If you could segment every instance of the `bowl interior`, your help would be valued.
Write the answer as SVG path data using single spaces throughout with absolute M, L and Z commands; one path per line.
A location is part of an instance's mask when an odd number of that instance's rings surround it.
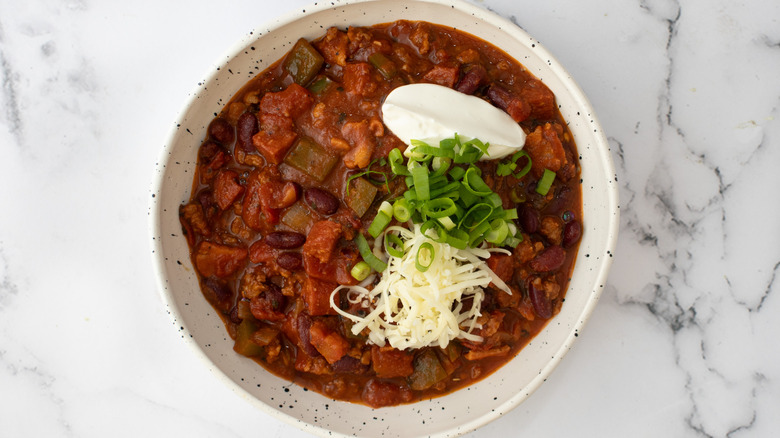
M 302 14 L 290 15 L 248 35 L 193 94 L 169 139 L 157 168 L 151 211 L 151 225 L 156 264 L 162 296 L 178 327 L 183 327 L 184 339 L 192 345 L 210 369 L 263 410 L 318 435 L 393 436 L 456 436 L 470 431 L 499 416 L 520 403 L 538 387 L 570 348 L 576 334 L 590 314 L 602 290 L 616 242 L 618 216 L 615 174 L 606 140 L 588 101 L 571 77 L 537 41 L 507 20 L 461 1 L 427 0 L 423 1 L 375 0 L 362 2 L 339 2 L 315 5 Z M 219 317 L 201 295 L 178 218 L 178 206 L 189 199 L 197 153 L 211 118 L 247 80 L 284 54 L 299 37 L 314 38 L 331 26 L 367 25 L 398 20 L 422 20 L 448 25 L 475 35 L 505 50 L 551 88 L 576 140 L 582 163 L 584 231 L 573 275 L 562 310 L 534 340 L 514 359 L 495 373 L 477 384 L 444 397 L 409 405 L 376 410 L 363 406 L 331 400 L 267 373 L 255 363 L 234 353 L 232 344 Z M 406 419 L 401 426 L 397 418 Z

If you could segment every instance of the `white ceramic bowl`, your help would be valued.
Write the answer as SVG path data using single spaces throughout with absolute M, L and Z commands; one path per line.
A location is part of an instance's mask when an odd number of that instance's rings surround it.
M 598 300 L 606 279 L 616 241 L 618 225 L 618 188 L 607 142 L 590 104 L 570 75 L 537 41 L 512 23 L 494 14 L 459 0 L 375 0 L 322 2 L 305 9 L 306 13 L 293 13 L 255 31 L 237 45 L 229 58 L 193 94 L 179 117 L 178 126 L 170 135 L 156 171 L 151 210 L 151 234 L 161 294 L 177 328 L 183 327 L 185 342 L 189 343 L 208 367 L 235 391 L 243 392 L 264 411 L 320 436 L 457 436 L 475 429 L 519 405 L 544 381 L 570 348 Z M 511 55 L 551 88 L 575 138 L 581 157 L 584 231 L 573 275 L 562 310 L 519 355 L 492 375 L 476 384 L 446 396 L 413 404 L 375 410 L 365 406 L 330 400 L 272 375 L 250 360 L 234 353 L 222 322 L 201 294 L 178 218 L 178 206 L 189 199 L 197 152 L 211 118 L 252 75 L 280 57 L 301 37 L 312 38 L 322 34 L 329 26 L 370 25 L 399 19 L 421 20 L 450 25 L 491 42 Z

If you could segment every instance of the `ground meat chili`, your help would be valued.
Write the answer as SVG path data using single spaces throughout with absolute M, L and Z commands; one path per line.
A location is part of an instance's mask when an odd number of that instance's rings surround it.
M 561 308 L 582 231 L 580 173 L 575 143 L 556 105 L 554 94 L 508 55 L 484 41 L 454 29 L 423 22 L 400 21 L 371 27 L 330 28 L 324 36 L 312 41 L 300 40 L 290 53 L 250 81 L 210 124 L 207 137 L 200 147 L 192 198 L 180 208 L 180 217 L 205 298 L 220 312 L 238 353 L 252 358 L 268 371 L 331 398 L 380 408 L 443 395 L 476 382 L 509 361 Z M 526 146 L 533 167 L 524 177 L 497 176 L 495 161 L 481 161 L 477 163 L 488 186 L 500 195 L 506 209 L 515 208 L 522 240 L 510 255 L 494 254 L 488 261 L 489 266 L 511 289 L 511 295 L 488 286 L 482 306 L 481 328 L 476 331 L 485 342 L 454 340 L 444 349 L 437 347 L 401 350 L 368 344 L 365 334 L 352 335 L 351 321 L 338 315 L 329 305 L 330 294 L 337 286 L 357 284 L 349 271 L 362 259 L 354 242 L 357 233 L 364 234 L 383 200 L 396 198 L 407 189 L 403 178 L 392 178 L 385 158 L 392 149 L 407 147 L 384 126 L 381 116 L 382 99 L 395 87 L 420 81 L 440 84 L 484 99 L 511 115 L 527 133 Z M 543 196 L 535 189 L 546 168 L 557 174 L 549 192 Z M 341 309 L 349 310 L 350 302 L 341 296 Z

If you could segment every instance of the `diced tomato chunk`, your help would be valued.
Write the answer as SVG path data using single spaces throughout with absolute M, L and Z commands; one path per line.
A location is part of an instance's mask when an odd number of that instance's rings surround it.
M 217 204 L 221 210 L 225 210 L 230 207 L 239 195 L 243 192 L 244 188 L 237 180 L 238 174 L 230 169 L 219 173 L 214 182 L 214 196 Z
M 267 168 L 260 172 L 255 172 L 249 175 L 247 186 L 247 192 L 244 198 L 242 212 L 242 217 L 246 225 L 255 230 L 260 231 L 269 231 L 270 226 L 279 222 L 280 209 L 273 206 L 279 205 L 279 197 L 284 190 L 285 184 L 280 179 L 279 175 L 274 173 Z
M 377 83 L 372 74 L 372 68 L 368 63 L 362 62 L 348 63 L 344 68 L 343 81 L 344 87 L 347 92 L 354 93 L 363 96 L 370 96 L 376 91 L 378 87 Z
M 309 276 L 323 281 L 334 282 L 341 285 L 352 285 L 357 284 L 357 280 L 350 273 L 352 268 L 358 261 L 358 254 L 356 248 L 348 246 L 344 246 L 336 250 L 336 254 L 332 256 L 328 263 L 323 263 L 315 256 L 304 254 L 303 258 L 305 271 Z
M 269 246 L 264 239 L 255 242 L 250 246 L 248 254 L 250 262 L 255 263 L 267 263 L 276 259 L 279 255 L 279 251 Z
M 507 283 L 512 279 L 513 271 L 513 260 L 511 256 L 505 254 L 493 253 L 487 260 L 487 265 L 500 279 Z
M 527 102 L 531 108 L 531 118 L 538 119 L 551 119 L 555 118 L 557 108 L 554 94 L 545 84 L 538 80 L 532 79 L 527 82 L 520 91 L 521 98 Z
M 376 136 L 372 133 L 368 120 L 363 120 L 359 122 L 349 122 L 344 124 L 341 130 L 342 134 L 350 144 L 352 148 L 343 158 L 345 165 L 350 168 L 366 168 L 370 163 L 370 161 L 376 147 Z
M 297 134 L 292 130 L 281 130 L 271 131 L 263 130 L 254 135 L 252 139 L 255 148 L 271 163 L 276 164 L 280 164 L 283 160 L 288 151 L 297 137 Z
M 323 357 L 319 356 L 312 356 L 299 349 L 297 356 L 296 354 L 295 369 L 298 371 L 310 373 L 317 375 L 323 375 L 332 373 L 331 367 Z
M 242 209 L 242 219 L 247 226 L 255 230 L 263 230 L 264 226 L 264 220 L 262 214 L 262 209 L 260 191 L 262 185 L 258 173 L 252 173 L 248 179 L 247 184 L 246 193 L 244 197 Z
M 310 342 L 329 363 L 333 364 L 345 356 L 349 348 L 349 344 L 343 336 L 329 328 L 324 321 L 318 319 L 314 321 L 310 329 Z
M 347 34 L 335 27 L 328 28 L 328 30 L 324 38 L 318 42 L 313 43 L 318 50 L 329 64 L 344 66 L 346 62 L 346 58 L 348 51 L 348 46 L 349 40 Z
M 253 316 L 259 320 L 280 321 L 284 320 L 286 316 L 284 312 L 285 308 L 286 298 L 278 286 L 271 284 L 266 289 L 257 296 L 250 300 L 250 309 Z
M 295 119 L 306 111 L 308 111 L 313 103 L 313 98 L 311 94 L 307 89 L 296 83 L 291 83 L 286 89 L 279 92 L 266 93 L 261 100 L 260 105 L 260 109 L 261 113 L 267 113 L 281 115 Z M 263 121 L 261 116 L 261 122 Z
M 338 285 L 335 283 L 319 280 L 311 277 L 307 277 L 304 282 L 302 287 L 301 294 L 309 314 L 313 316 L 328 315 L 337 315 L 336 311 L 330 307 L 330 296 L 333 291 Z
M 546 168 L 554 172 L 558 172 L 566 162 L 566 156 L 559 134 L 554 125 L 549 122 L 542 126 L 537 126 L 535 130 L 529 134 L 526 139 L 525 148 L 532 160 L 532 174 L 537 178 L 541 177 Z
M 274 113 L 261 113 L 259 116 L 261 129 L 272 132 L 281 131 L 294 130 L 294 123 L 292 118 Z
M 459 76 L 459 67 L 437 65 L 427 72 L 423 78 L 424 81 L 448 87 L 453 88 L 458 80 Z
M 365 385 L 362 395 L 362 400 L 369 406 L 376 408 L 410 402 L 414 396 L 408 385 L 399 385 L 392 382 L 376 379 L 372 379 Z
M 373 369 L 378 377 L 382 378 L 403 377 L 409 376 L 414 370 L 413 363 L 414 356 L 406 352 L 389 346 L 381 347 L 374 345 L 371 350 L 371 357 Z
M 247 256 L 247 252 L 246 248 L 236 247 L 218 244 L 206 241 L 202 241 L 198 246 L 195 256 L 195 263 L 199 273 L 204 277 L 209 277 L 213 276 L 222 277 L 226 277 L 234 273 L 239 269 L 244 266 Z
M 315 223 L 310 230 L 303 248 L 303 253 L 304 257 L 313 257 L 324 263 L 328 263 L 330 260 L 336 245 L 342 233 L 342 229 L 339 223 L 327 220 L 323 220 Z

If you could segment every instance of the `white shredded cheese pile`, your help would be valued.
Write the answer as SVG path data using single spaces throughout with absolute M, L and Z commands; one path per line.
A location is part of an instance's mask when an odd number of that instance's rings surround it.
M 331 307 L 341 315 L 353 321 L 352 333 L 356 335 L 366 328 L 370 330 L 368 341 L 381 347 L 388 343 L 399 350 L 435 346 L 445 348 L 452 339 L 460 338 L 481 343 L 482 337 L 470 333 L 476 328 L 481 328 L 477 321 L 479 316 L 485 288 L 492 282 L 502 290 L 511 293 L 508 287 L 487 265 L 485 261 L 492 252 L 510 253 L 503 249 L 468 248 L 460 250 L 447 244 L 438 243 L 423 235 L 419 224 L 414 224 L 412 230 L 400 227 L 389 227 L 384 233 L 396 232 L 404 242 L 404 257 L 395 257 L 382 250 L 380 255 L 387 259 L 388 267 L 381 275 L 380 281 L 370 290 L 360 286 L 340 286 L 333 291 L 330 298 Z M 341 289 L 347 289 L 351 303 L 362 303 L 369 313 L 364 318 L 342 311 L 333 301 Z M 421 273 L 414 264 L 420 245 L 428 241 L 433 246 L 434 256 L 428 269 Z M 381 235 L 375 243 L 374 253 L 383 248 Z M 467 301 L 474 299 L 468 310 L 463 310 Z

